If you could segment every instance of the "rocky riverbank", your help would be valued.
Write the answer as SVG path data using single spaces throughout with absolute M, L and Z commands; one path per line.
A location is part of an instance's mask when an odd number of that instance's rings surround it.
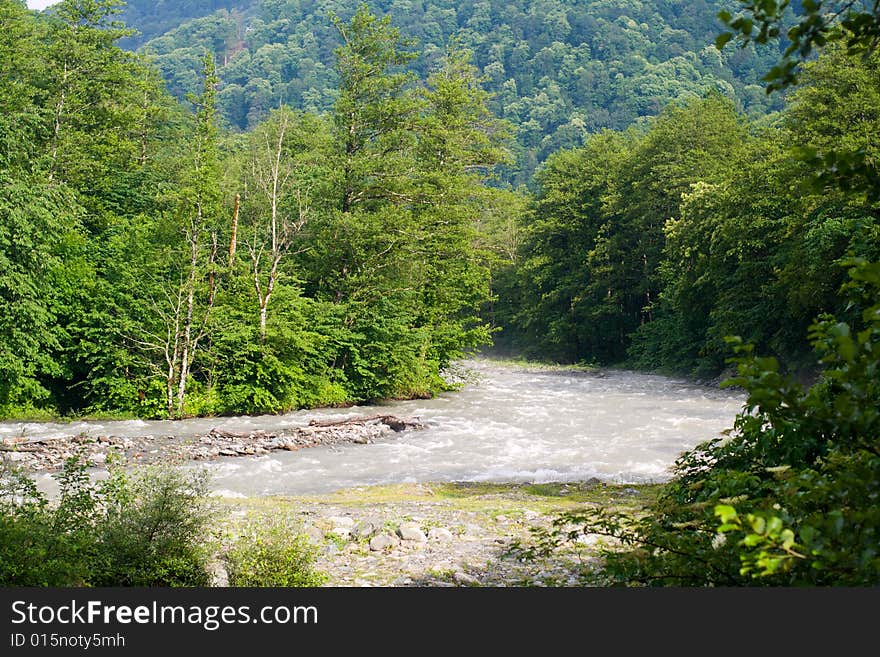
M 495 484 L 467 483 L 417 484 L 357 488 L 321 496 L 224 500 L 222 504 L 231 524 L 262 519 L 287 522 L 292 530 L 306 534 L 319 550 L 317 568 L 328 576 L 327 585 L 336 587 L 557 586 L 578 586 L 583 584 L 582 574 L 597 565 L 596 550 L 608 540 L 596 535 L 582 536 L 552 558 L 527 563 L 507 554 L 515 541 L 530 541 L 534 529 L 548 527 L 559 512 L 594 507 L 637 512 L 653 499 L 657 486 L 621 486 L 592 480 L 584 483 L 550 484 Z
M 259 455 L 278 450 L 292 451 L 317 446 L 349 443 L 368 444 L 393 433 L 424 428 L 416 418 L 401 418 L 391 415 L 373 415 L 333 421 L 311 420 L 308 426 L 287 428 L 277 431 L 230 432 L 214 428 L 203 436 L 180 438 L 173 435 L 132 437 L 75 435 L 36 439 L 17 437 L 0 439 L 0 458 L 33 472 L 60 470 L 66 460 L 78 455 L 86 462 L 99 466 L 110 460 L 123 464 L 179 463 L 185 461 L 203 461 L 221 458 Z

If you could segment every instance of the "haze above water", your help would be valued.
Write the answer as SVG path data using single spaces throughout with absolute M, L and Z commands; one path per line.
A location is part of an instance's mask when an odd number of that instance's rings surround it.
M 433 399 L 396 402 L 373 406 L 298 412 L 282 416 L 216 418 L 170 421 L 79 422 L 70 424 L 0 423 L 0 437 L 23 434 L 32 438 L 84 432 L 94 435 L 201 435 L 218 426 L 232 431 L 270 430 L 306 424 L 311 417 L 345 417 L 377 412 L 419 417 L 428 427 L 424 430 L 392 434 L 376 444 L 310 448 L 296 452 L 275 452 L 268 456 L 226 459 L 210 464 L 216 491 L 233 496 L 317 493 L 364 485 L 408 482 L 453 481 L 541 482 L 586 480 L 591 477 L 622 483 L 662 481 L 669 478 L 669 467 L 680 453 L 728 428 L 742 405 L 743 396 L 660 376 L 621 371 L 605 371 L 598 373 L 540 371 L 482 361 L 466 362 L 475 379 L 459 391 L 443 394 Z

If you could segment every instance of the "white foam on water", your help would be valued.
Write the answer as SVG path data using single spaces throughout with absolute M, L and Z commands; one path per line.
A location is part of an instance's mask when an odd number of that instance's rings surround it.
M 443 394 L 433 399 L 392 402 L 373 406 L 299 411 L 281 416 L 206 418 L 178 421 L 77 422 L 72 424 L 0 423 L 0 435 L 5 437 L 25 431 L 27 436 L 72 435 L 84 431 L 92 435 L 167 435 L 190 436 L 207 433 L 213 426 L 232 431 L 274 430 L 308 424 L 310 419 L 340 419 L 379 412 L 422 419 L 426 429 L 391 434 L 370 445 L 325 446 L 290 452 L 274 452 L 269 456 L 226 459 L 209 464 L 214 489 L 224 494 L 259 495 L 316 493 L 375 484 L 440 481 L 508 481 L 545 483 L 553 481 L 581 481 L 592 477 L 620 483 L 641 483 L 669 479 L 669 468 L 682 452 L 718 435 L 731 426 L 744 401 L 741 395 L 728 390 L 712 389 L 661 376 L 614 370 L 597 373 L 543 372 L 477 360 L 465 364 L 479 375 L 460 391 Z

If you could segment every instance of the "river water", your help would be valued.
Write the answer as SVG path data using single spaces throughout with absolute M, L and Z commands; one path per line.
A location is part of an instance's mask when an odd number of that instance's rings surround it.
M 310 418 L 340 418 L 376 412 L 419 417 L 427 429 L 393 434 L 375 444 L 309 448 L 295 452 L 275 452 L 266 456 L 226 459 L 209 464 L 214 490 L 227 496 L 240 496 L 318 493 L 371 484 L 441 481 L 542 482 L 587 480 L 592 477 L 619 483 L 657 482 L 669 479 L 669 467 L 680 453 L 730 427 L 744 400 L 741 394 L 696 385 L 662 376 L 614 370 L 597 372 L 547 371 L 472 359 L 462 365 L 471 373 L 463 389 L 426 400 L 391 402 L 375 406 L 301 411 L 281 416 L 240 417 L 161 421 L 78 422 L 70 424 L 0 423 L 0 437 L 13 434 L 34 437 L 77 434 L 133 436 L 200 435 L 215 427 L 236 431 L 267 430 L 307 424 Z

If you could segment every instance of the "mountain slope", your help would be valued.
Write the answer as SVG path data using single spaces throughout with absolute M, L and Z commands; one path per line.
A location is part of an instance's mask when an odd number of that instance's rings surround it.
M 672 101 L 720 90 L 748 113 L 760 114 L 777 108 L 781 98 L 765 96 L 759 77 L 769 69 L 777 54 L 767 47 L 759 57 L 754 51 L 729 48 L 719 54 L 712 44 L 721 27 L 715 14 L 729 2 L 715 0 L 643 2 L 636 0 L 380 0 L 367 3 L 373 11 L 390 15 L 403 34 L 414 39 L 419 56 L 412 66 L 421 76 L 431 69 L 451 39 L 474 51 L 476 63 L 486 76 L 485 87 L 494 93 L 493 110 L 517 126 L 518 166 L 507 176 L 515 183 L 526 181 L 535 165 L 559 148 L 579 145 L 586 134 L 606 128 L 621 129 L 657 112 Z M 172 92 L 181 98 L 197 89 L 198 58 L 205 47 L 215 52 L 223 84 L 218 98 L 224 115 L 233 128 L 248 129 L 280 102 L 319 112 L 333 105 L 336 82 L 333 53 L 340 40 L 329 18 L 334 13 L 348 20 L 355 7 L 340 0 L 195 0 L 174 5 L 174 17 L 197 16 L 147 41 L 140 47 L 154 54 Z M 125 12 L 126 21 L 149 36 L 170 20 L 168 4 L 133 1 Z

